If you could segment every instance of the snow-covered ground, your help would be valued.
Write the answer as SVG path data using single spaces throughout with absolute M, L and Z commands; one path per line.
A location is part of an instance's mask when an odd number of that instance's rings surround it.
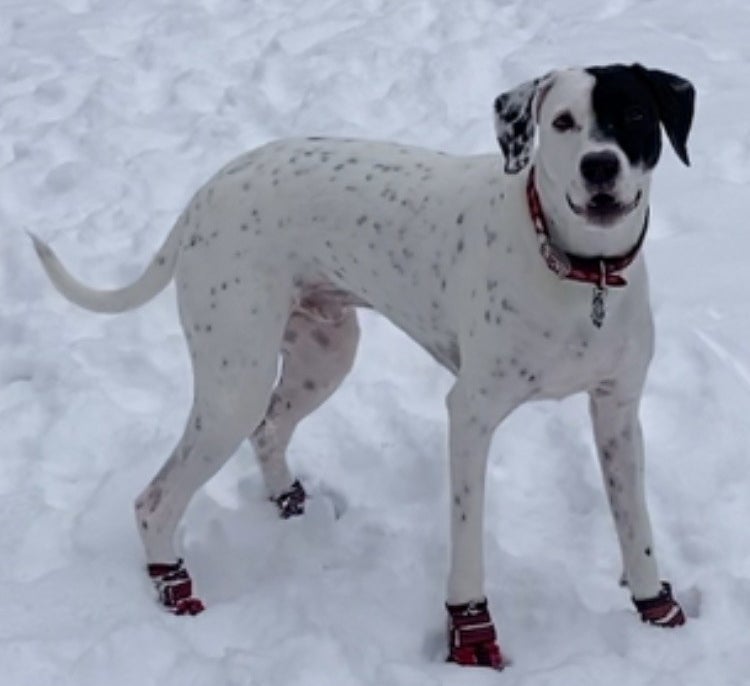
M 750 175 L 750 4 L 742 0 L 153 0 L 0 0 L 0 685 L 5 686 L 205 686 L 325 685 L 430 686 L 441 684 L 729 686 L 750 680 L 750 337 L 747 204 Z M 154 605 L 133 520 L 131 501 L 166 457 L 178 435 L 189 405 L 190 375 L 171 290 L 137 312 L 114 317 L 96 316 L 69 305 L 47 283 L 23 229 L 49 239 L 75 272 L 95 285 L 123 284 L 138 275 L 194 188 L 231 156 L 274 138 L 302 133 L 390 138 L 466 154 L 494 149 L 489 105 L 498 92 L 558 66 L 637 61 L 679 72 L 698 87 L 698 109 L 691 142 L 692 168 L 685 169 L 667 148 L 655 178 L 648 256 L 659 337 L 642 411 L 648 447 L 648 489 L 662 566 L 692 620 L 679 632 L 641 626 L 618 582 L 620 557 L 593 453 L 584 398 L 524 407 L 500 428 L 493 444 L 488 485 L 487 550 L 488 592 L 504 649 L 514 663 L 502 675 L 444 665 L 442 602 L 447 563 L 447 495 L 443 398 L 451 378 L 385 320 L 365 314 L 363 342 L 354 372 L 337 395 L 300 429 L 290 459 L 315 496 L 304 518 L 282 523 L 266 501 L 251 451 L 246 446 L 195 499 L 181 529 L 182 547 L 209 610 L 195 618 L 170 617 Z

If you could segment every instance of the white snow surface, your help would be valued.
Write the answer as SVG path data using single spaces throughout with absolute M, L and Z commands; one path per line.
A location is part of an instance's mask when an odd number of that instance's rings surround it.
M 0 685 L 5 686 L 271 686 L 602 685 L 745 685 L 750 678 L 750 350 L 747 202 L 750 178 L 750 4 L 742 0 L 364 0 L 0 0 Z M 126 284 L 139 274 L 196 187 L 233 156 L 275 138 L 301 134 L 384 138 L 466 154 L 494 150 L 490 103 L 499 92 L 554 68 L 617 61 L 668 69 L 692 79 L 699 95 L 688 170 L 666 147 L 655 177 L 648 255 L 658 345 L 641 409 L 647 444 L 648 492 L 661 566 L 690 616 L 686 627 L 670 632 L 641 625 L 619 580 L 619 553 L 594 454 L 585 398 L 529 405 L 517 411 L 497 432 L 490 455 L 486 528 L 487 590 L 503 649 L 513 664 L 503 673 L 459 668 L 443 663 L 448 507 L 444 397 L 452 378 L 400 332 L 375 313 L 362 315 L 364 334 L 355 369 L 336 396 L 300 427 L 289 460 L 312 494 L 306 517 L 280 522 L 266 497 L 248 445 L 196 496 L 180 529 L 180 545 L 208 610 L 195 618 L 172 617 L 155 604 L 134 522 L 132 501 L 165 459 L 181 431 L 190 402 L 191 376 L 171 288 L 137 312 L 111 317 L 80 311 L 57 295 L 43 274 L 24 228 L 50 241 L 77 275 L 100 287 Z

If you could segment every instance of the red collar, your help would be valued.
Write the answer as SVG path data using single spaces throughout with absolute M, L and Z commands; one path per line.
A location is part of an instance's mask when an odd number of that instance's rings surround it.
M 568 253 L 555 246 L 552 242 L 535 183 L 535 170 L 532 166 L 527 183 L 527 196 L 530 213 L 539 242 L 540 252 L 550 270 L 561 278 L 604 286 L 622 287 L 628 284 L 620 272 L 627 268 L 635 259 L 644 241 L 649 221 L 647 214 L 642 231 L 635 245 L 624 255 L 616 257 L 583 257 Z

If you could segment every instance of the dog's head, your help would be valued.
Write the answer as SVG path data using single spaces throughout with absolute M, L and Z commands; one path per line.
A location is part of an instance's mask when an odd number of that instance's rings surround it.
M 646 201 L 650 175 L 661 154 L 661 124 L 680 160 L 689 165 L 686 144 L 693 117 L 695 92 L 691 84 L 680 76 L 636 65 L 617 65 L 553 72 L 501 95 L 495 100 L 495 125 L 498 141 L 504 154 L 506 172 L 516 174 L 531 162 L 537 130 L 540 144 L 534 160 L 540 174 L 553 182 L 556 190 L 563 195 L 554 204 L 590 226 L 608 227 L 616 224 Z

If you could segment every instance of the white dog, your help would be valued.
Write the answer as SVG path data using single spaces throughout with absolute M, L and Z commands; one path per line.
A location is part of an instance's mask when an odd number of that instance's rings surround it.
M 451 560 L 448 584 L 449 658 L 459 663 L 504 666 L 484 594 L 482 535 L 486 460 L 494 428 L 515 408 L 525 401 L 588 391 L 596 442 L 623 555 L 626 580 L 641 618 L 656 625 L 677 626 L 685 617 L 658 572 L 643 486 L 643 446 L 637 408 L 654 343 L 642 244 L 648 225 L 650 175 L 661 154 L 661 123 L 679 157 L 687 164 L 686 142 L 693 116 L 694 89 L 681 77 L 639 66 L 612 66 L 554 72 L 498 97 L 494 104 L 497 136 L 505 157 L 505 171 L 498 155 L 458 157 L 390 143 L 312 138 L 278 141 L 246 154 L 225 167 L 195 194 L 143 276 L 130 286 L 114 291 L 93 291 L 72 278 L 46 244 L 35 238 L 35 247 L 52 282 L 69 300 L 97 312 L 119 312 L 142 305 L 175 278 L 181 320 L 196 376 L 194 401 L 184 434 L 163 467 L 136 501 L 136 514 L 151 574 L 163 604 L 180 615 L 204 609 L 172 544 L 176 526 L 195 491 L 225 463 L 246 436 L 257 450 L 268 490 L 284 517 L 303 512 L 305 492 L 286 467 L 285 451 L 296 424 L 329 397 L 350 369 L 359 339 L 355 307 L 373 307 L 405 331 L 457 377 L 448 397 L 451 498 Z M 284 371 L 277 382 L 277 361 L 282 354 Z

